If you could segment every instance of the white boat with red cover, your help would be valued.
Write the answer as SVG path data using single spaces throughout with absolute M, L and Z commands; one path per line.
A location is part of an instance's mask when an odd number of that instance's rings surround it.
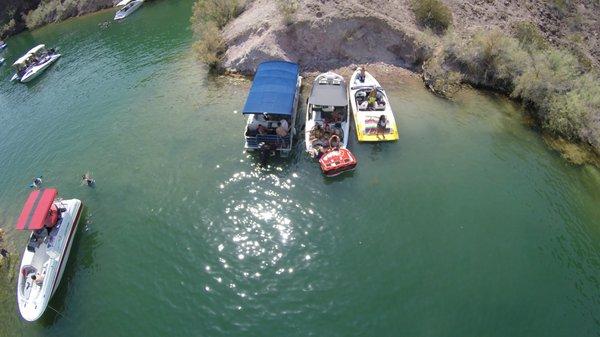
M 59 284 L 68 259 L 73 240 L 83 208 L 81 201 L 77 199 L 65 200 L 57 198 L 57 190 L 50 188 L 32 191 L 25 203 L 16 225 L 17 230 L 31 230 L 31 235 L 24 253 L 19 271 L 17 290 L 17 298 L 20 314 L 26 321 L 34 321 L 41 317 L 48 305 Z

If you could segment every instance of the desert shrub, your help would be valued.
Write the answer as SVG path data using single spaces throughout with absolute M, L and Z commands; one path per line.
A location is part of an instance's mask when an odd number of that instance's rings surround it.
M 460 86 L 462 79 L 462 74 L 456 71 L 445 69 L 443 63 L 439 58 L 432 58 L 423 64 L 423 77 L 426 85 L 436 94 L 449 98 L 453 97 L 460 88 Z
M 197 0 L 193 6 L 193 13 L 191 19 L 192 27 L 195 29 L 203 29 L 202 24 L 209 22 L 213 22 L 219 29 L 223 27 L 231 20 L 237 16 L 242 12 L 246 2 L 242 0 Z
M 453 56 L 458 60 L 467 76 L 471 78 L 471 82 L 478 85 L 489 87 L 494 87 L 500 90 L 510 92 L 513 87 L 513 81 L 516 77 L 521 75 L 528 64 L 530 59 L 528 55 L 519 45 L 518 41 L 507 36 L 499 30 L 493 30 L 488 32 L 479 32 L 468 42 L 454 47 Z
M 523 48 L 530 51 L 537 50 L 545 50 L 548 48 L 548 44 L 538 27 L 533 23 L 529 21 L 523 21 L 516 23 L 513 27 L 515 36 Z
M 294 16 L 297 10 L 298 10 L 299 4 L 298 0 L 277 0 L 278 6 L 281 13 L 283 17 L 283 20 L 286 25 L 291 25 L 289 24 L 293 23 Z
M 527 104 L 544 129 L 550 133 L 569 140 L 589 143 L 600 154 L 600 79 L 598 74 L 588 69 L 571 50 L 553 48 L 546 44 L 534 41 L 539 38 L 526 26 L 513 38 L 495 30 L 476 33 L 472 38 L 465 40 L 449 34 L 443 39 L 440 52 L 424 64 L 424 76 L 428 85 L 437 91 L 448 91 L 449 86 L 459 80 L 479 86 L 485 86 L 508 93 Z
M 572 0 L 550 0 L 551 8 L 555 10 L 559 15 L 564 16 L 567 14 L 573 5 L 574 1 Z
M 30 29 L 34 29 L 47 23 L 60 21 L 79 14 L 81 8 L 97 7 L 98 5 L 94 4 L 95 0 L 48 0 L 40 2 L 39 6 L 25 15 L 24 19 L 26 26 Z M 104 7 L 105 4 L 101 3 L 100 7 Z
M 222 56 L 226 49 L 226 45 L 219 28 L 212 22 L 208 22 L 204 24 L 204 30 L 198 41 L 194 45 L 194 49 L 199 60 L 206 64 L 212 69 L 217 68 L 221 62 Z
M 418 22 L 422 25 L 438 32 L 444 32 L 453 22 L 452 12 L 444 3 L 439 0 L 412 0 L 412 9 Z
M 532 55 L 533 59 L 531 64 L 520 77 L 515 78 L 515 87 L 512 93 L 513 97 L 519 97 L 529 102 L 533 103 L 545 113 L 549 110 L 551 101 L 555 99 L 557 95 L 565 94 L 574 89 L 575 83 L 581 72 L 579 65 L 575 57 L 565 51 L 555 50 L 551 50 Z
M 245 0 L 197 0 L 193 6 L 192 16 L 190 20 L 193 31 L 198 40 L 194 45 L 194 49 L 199 60 L 209 66 L 211 70 L 217 69 L 220 64 L 223 55 L 226 49 L 226 44 L 222 34 L 221 29 L 231 20 L 241 13 L 245 5 Z
M 544 121 L 544 127 L 553 133 L 567 138 L 571 140 L 582 140 L 594 146 L 597 151 L 600 150 L 600 83 L 598 78 L 592 73 L 588 73 L 573 80 L 573 88 L 567 92 L 552 95 L 547 110 L 547 115 Z
M 12 19 L 1 27 L 0 28 L 0 37 L 2 37 L 4 36 L 13 30 L 15 29 L 16 23 L 14 19 Z

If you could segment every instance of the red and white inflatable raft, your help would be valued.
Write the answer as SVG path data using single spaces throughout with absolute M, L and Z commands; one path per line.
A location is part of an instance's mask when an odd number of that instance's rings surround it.
M 354 170 L 357 164 L 356 157 L 348 149 L 344 148 L 340 148 L 333 146 L 319 159 L 320 166 L 323 173 L 324 174 L 329 177 L 333 177 L 345 172 L 349 171 Z M 337 136 L 333 136 L 330 140 L 330 144 L 333 144 L 333 142 Z M 339 137 L 337 143 L 339 145 Z

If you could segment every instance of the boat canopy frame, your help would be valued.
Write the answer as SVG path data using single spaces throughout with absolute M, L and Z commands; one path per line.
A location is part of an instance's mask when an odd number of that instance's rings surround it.
M 297 91 L 299 80 L 299 64 L 286 61 L 266 61 L 259 65 L 253 80 L 253 83 L 247 98 L 243 111 L 244 115 L 264 114 L 273 115 L 292 116 L 296 110 L 295 104 Z
M 49 213 L 58 193 L 56 189 L 52 188 L 47 188 L 45 189 L 35 190 L 31 192 L 23 207 L 23 209 L 16 223 L 16 229 L 21 230 L 37 230 L 43 228 Z
M 334 74 L 340 77 L 340 82 L 336 83 L 334 82 L 336 78 L 329 78 L 325 77 L 326 81 L 323 83 L 320 81 L 314 84 L 312 88 L 311 93 L 308 100 L 308 104 L 323 106 L 347 107 L 349 103 L 346 83 L 340 75 Z
M 45 44 L 40 44 L 30 50 L 13 63 L 13 66 L 16 67 L 25 64 L 27 60 L 29 60 L 32 56 L 36 55 L 39 51 L 47 49 L 46 48 Z

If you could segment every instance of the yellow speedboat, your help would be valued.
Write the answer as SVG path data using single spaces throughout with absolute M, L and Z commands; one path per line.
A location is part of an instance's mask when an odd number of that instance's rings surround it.
M 349 88 L 349 97 L 356 128 L 357 137 L 359 141 L 364 142 L 394 141 L 399 139 L 399 136 L 393 112 L 387 96 L 385 92 L 376 79 L 369 73 L 360 68 L 358 68 L 351 77 Z

